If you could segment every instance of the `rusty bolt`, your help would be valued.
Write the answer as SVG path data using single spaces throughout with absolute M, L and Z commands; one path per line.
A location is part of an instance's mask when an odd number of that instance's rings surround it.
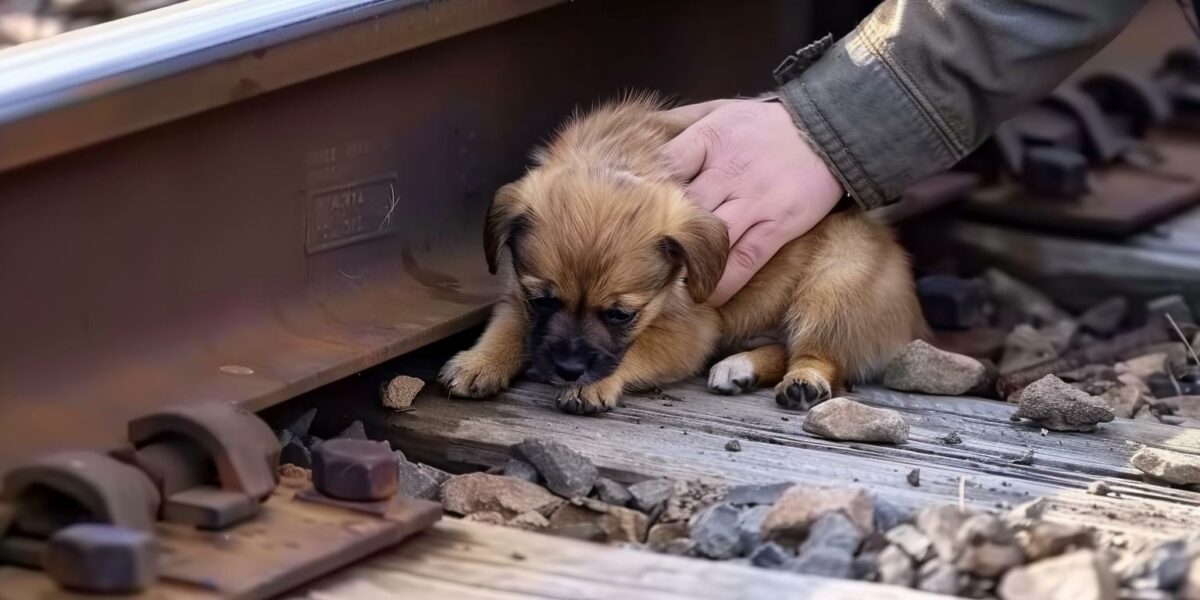
M 395 458 L 387 443 L 355 439 L 335 439 L 325 441 L 313 453 L 313 466 L 312 473 L 314 486 L 318 492 L 335 499 L 361 502 L 382 500 L 393 496 L 398 488 L 398 471 Z
M 1023 180 L 1026 191 L 1034 195 L 1053 198 L 1074 199 L 1086 194 L 1088 190 L 1088 163 L 1083 154 L 1072 149 L 1048 146 L 1036 146 L 1028 149 L 1024 157 Z
M 153 583 L 157 575 L 157 545 L 152 535 L 144 531 L 112 525 L 88 523 L 75 525 L 61 529 L 50 538 L 44 562 L 45 571 L 57 584 L 66 589 L 89 593 L 119 594 L 136 593 Z

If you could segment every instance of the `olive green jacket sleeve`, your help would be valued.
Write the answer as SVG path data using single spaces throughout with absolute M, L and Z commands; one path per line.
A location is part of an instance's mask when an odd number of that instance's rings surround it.
M 849 194 L 868 210 L 895 201 L 905 186 L 952 166 L 986 139 L 1001 122 L 1050 91 L 1123 29 L 1145 2 L 1141 0 L 886 0 L 850 34 L 835 43 L 827 38 L 787 58 L 774 73 L 781 84 L 777 94 Z

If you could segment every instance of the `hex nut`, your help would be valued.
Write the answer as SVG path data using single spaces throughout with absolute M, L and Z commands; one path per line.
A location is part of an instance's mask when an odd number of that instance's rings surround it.
M 152 584 L 157 577 L 158 544 L 150 533 L 129 528 L 105 524 L 86 523 L 63 528 L 51 536 L 46 550 L 44 570 L 61 588 L 88 593 L 123 594 L 139 592 Z
M 314 486 L 318 492 L 335 499 L 359 502 L 385 500 L 394 495 L 398 489 L 398 471 L 395 457 L 387 443 L 355 439 L 332 439 L 323 443 L 313 453 L 313 465 L 312 474 Z

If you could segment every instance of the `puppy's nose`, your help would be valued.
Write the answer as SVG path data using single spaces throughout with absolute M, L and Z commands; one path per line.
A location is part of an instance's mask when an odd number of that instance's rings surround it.
M 555 373 L 565 381 L 570 382 L 576 381 L 585 373 L 587 368 L 585 363 L 581 360 L 574 358 L 555 360 Z

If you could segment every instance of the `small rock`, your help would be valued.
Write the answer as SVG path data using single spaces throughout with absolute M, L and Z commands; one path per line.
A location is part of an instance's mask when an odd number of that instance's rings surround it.
M 335 439 L 344 439 L 367 440 L 368 438 L 365 431 L 365 426 L 361 420 L 355 420 L 335 437 Z
M 511 518 L 507 523 L 508 526 L 527 530 L 539 530 L 549 528 L 549 520 L 539 512 L 533 511 L 528 511 Z
M 945 395 L 961 395 L 976 387 L 987 378 L 987 368 L 977 360 L 963 355 L 942 351 L 921 340 L 915 340 L 896 356 L 884 371 L 883 384 L 890 389 Z
M 1012 530 L 997 516 L 986 514 L 978 514 L 968 518 L 958 530 L 955 543 L 957 554 L 954 564 L 960 571 L 978 576 L 994 578 L 1008 570 L 1025 562 L 1025 555 Z
M 1152 553 L 1148 565 L 1149 573 L 1156 583 L 1158 588 L 1164 590 L 1178 590 L 1185 582 L 1191 562 L 1184 540 L 1173 540 L 1159 544 Z
M 505 477 L 511 477 L 534 483 L 538 483 L 540 478 L 538 471 L 533 465 L 524 461 L 510 458 L 505 464 L 501 472 Z
M 586 498 L 577 498 L 571 502 L 560 506 L 549 518 L 549 529 L 573 531 L 591 522 L 604 532 L 604 541 L 640 543 L 646 539 L 650 521 L 640 512 L 607 504 L 602 502 Z
M 310 429 L 314 421 L 317 414 L 317 408 L 312 408 L 304 413 L 285 428 L 286 430 L 291 432 L 297 438 L 304 438 L 309 435 Z
M 803 425 L 804 431 L 828 438 L 847 441 L 878 442 L 901 444 L 908 440 L 909 426 L 897 411 L 872 407 L 844 398 L 834 398 L 811 408 L 808 412 Z
M 1033 464 L 1035 456 L 1035 451 L 1031 448 L 1027 447 L 1023 453 L 1018 457 L 1010 461 L 1012 463 L 1010 464 L 1027 466 Z
M 957 533 L 970 515 L 962 512 L 956 506 L 936 506 L 927 508 L 919 512 L 916 519 L 916 527 L 929 538 L 938 557 L 947 562 L 953 562 L 956 557 Z
M 1048 501 L 1044 498 L 1036 498 L 1036 499 L 1020 504 L 1012 509 L 1010 513 L 1010 519 L 1017 520 L 1040 520 L 1048 507 Z
M 657 523 L 650 527 L 647 536 L 646 544 L 652 550 L 661 552 L 677 540 L 688 538 L 689 534 L 687 523 L 680 521 L 666 523 Z
M 888 585 L 896 585 L 906 587 L 912 587 L 915 579 L 914 563 L 911 557 L 896 545 L 889 545 L 878 555 L 877 568 L 879 582 Z
M 1099 398 L 1120 418 L 1131 418 L 1147 406 L 1148 387 L 1144 392 L 1139 386 L 1119 384 L 1109 388 Z M 1121 375 L 1125 378 L 1133 377 L 1130 375 Z
M 910 524 L 903 524 L 886 532 L 885 537 L 894 546 L 899 548 L 913 560 L 919 563 L 923 562 L 932 556 L 934 551 L 931 540 L 916 527 Z
M 1173 484 L 1183 485 L 1200 484 L 1200 457 L 1193 455 L 1167 450 L 1144 447 L 1132 456 L 1131 462 L 1133 466 L 1154 478 L 1166 481 Z
M 311 469 L 303 468 L 293 464 L 280 464 L 278 471 L 279 476 L 284 479 L 294 479 L 306 481 L 311 481 Z
M 1165 324 L 1167 314 L 1178 324 L 1189 323 L 1196 323 L 1190 307 L 1184 297 L 1178 294 L 1173 294 L 1149 301 L 1146 305 L 1148 322 L 1152 322 L 1156 319 Z
M 1032 287 L 996 269 L 991 269 L 984 273 L 983 281 L 994 302 L 1010 312 L 1016 314 L 1020 320 L 1038 326 L 1059 321 L 1068 316 L 1047 297 Z
M 858 549 L 864 536 L 843 512 L 828 512 L 823 515 L 812 524 L 807 537 L 800 549 L 801 555 L 821 547 L 836 548 L 854 554 Z
M 1142 379 L 1161 373 L 1165 373 L 1168 354 L 1164 352 L 1156 352 L 1135 357 L 1115 364 L 1114 371 L 1119 375 L 1126 374 L 1130 374 Z
M 425 464 L 418 464 L 418 467 L 435 481 L 439 486 L 453 476 L 449 473 L 435 467 Z
M 629 486 L 628 490 L 632 497 L 632 507 L 653 516 L 659 510 L 674 491 L 675 483 L 669 479 L 654 479 L 637 483 Z
M 590 460 L 558 441 L 533 438 L 528 438 L 512 448 L 519 456 L 534 465 L 546 481 L 546 486 L 552 491 L 564 497 L 586 496 L 591 490 L 599 474 L 597 469 Z
M 727 559 L 736 556 L 742 548 L 738 523 L 740 515 L 737 509 L 727 504 L 717 504 L 706 509 L 697 516 L 690 529 L 690 537 L 695 544 L 696 550 L 703 556 L 715 559 Z
M 758 546 L 750 552 L 749 557 L 750 563 L 755 566 L 762 568 L 774 569 L 782 566 L 794 557 L 788 550 L 778 544 L 770 542 Z
M 872 499 L 874 506 L 874 529 L 879 532 L 885 532 L 905 523 L 911 523 L 915 517 L 910 510 L 899 506 L 887 500 L 881 496 L 877 496 Z
M 1106 337 L 1114 333 L 1124 320 L 1128 312 L 1128 302 L 1123 296 L 1110 298 L 1090 308 L 1079 317 L 1079 325 L 1084 331 Z
M 601 501 L 618 506 L 626 506 L 632 501 L 632 494 L 620 483 L 604 477 L 601 477 L 596 480 L 595 488 L 597 495 Z
M 951 595 L 957 595 L 962 588 L 961 575 L 952 565 L 940 559 L 934 558 L 920 566 L 917 576 L 917 589 L 932 593 Z
M 941 440 L 942 443 L 946 445 L 956 445 L 964 443 L 962 439 L 958 432 L 950 432 L 944 436 Z
M 1048 600 L 1115 600 L 1117 596 L 1117 582 L 1106 561 L 1098 554 L 1090 550 L 1080 550 L 1068 554 L 1043 560 L 1010 570 L 1000 581 L 998 595 L 1004 600 L 1025 600 L 1034 598 Z
M 1038 330 L 1041 335 L 1046 339 L 1050 341 L 1056 355 L 1060 355 L 1071 347 L 1079 330 L 1079 326 L 1076 321 L 1069 319 L 1064 319 L 1049 325 L 1045 326 Z
M 864 535 L 874 530 L 874 506 L 869 495 L 862 488 L 825 488 L 798 484 L 786 491 L 772 507 L 763 523 L 762 530 L 766 540 L 792 544 L 803 540 L 812 524 L 823 515 L 829 512 L 842 511 Z
M 919 487 L 920 483 L 920 468 L 915 468 L 910 471 L 906 477 L 907 482 L 914 487 Z
M 762 524 L 771 507 L 764 505 L 759 505 L 741 511 L 738 521 L 739 539 L 743 550 L 760 546 L 762 539 Z
M 733 452 L 740 452 L 742 448 L 740 442 L 735 439 L 727 441 L 724 447 L 726 451 Z
M 933 329 L 968 329 L 985 323 L 984 306 L 986 302 L 983 284 L 981 282 L 943 275 L 930 275 L 917 280 L 917 292 L 921 307 L 927 322 Z
M 726 495 L 727 489 L 723 486 L 696 480 L 689 480 L 675 483 L 665 503 L 660 505 L 658 520 L 666 522 L 675 521 L 689 521 L 700 511 L 718 502 Z M 635 494 L 635 504 L 637 500 L 637 494 Z
M 507 518 L 532 510 L 547 515 L 563 503 L 562 499 L 555 496 L 541 486 L 518 479 L 482 473 L 471 473 L 452 477 L 441 486 L 441 496 L 444 509 L 455 514 L 467 515 L 479 512 L 500 512 Z
M 439 483 L 414 463 L 409 462 L 400 451 L 393 452 L 397 457 L 397 464 L 399 480 L 399 486 L 398 493 L 404 497 L 428 500 L 436 500 L 440 492 Z
M 547 532 L 555 536 L 585 541 L 598 542 L 607 542 L 607 534 L 596 522 L 583 522 L 578 524 L 564 525 L 545 529 Z
M 301 438 L 305 446 L 311 450 L 315 451 L 322 445 L 324 441 L 322 438 L 312 435 L 308 435 Z
M 1029 561 L 1036 561 L 1062 554 L 1069 550 L 1088 548 L 1093 548 L 1095 544 L 1092 530 L 1082 526 L 1045 521 L 1033 523 L 1017 532 L 1016 537 Z
M 842 549 L 831 547 L 817 547 L 799 555 L 785 563 L 784 568 L 790 572 L 801 574 L 835 578 L 847 579 L 852 576 L 854 555 Z
M 1089 484 L 1087 488 L 1087 493 L 1100 496 L 1107 496 L 1112 493 L 1111 487 L 1105 481 L 1096 481 Z
M 406 410 L 411 408 L 412 402 L 424 386 L 425 382 L 418 378 L 402 375 L 391 380 L 386 386 L 382 395 L 382 402 L 385 407 L 397 410 Z
M 1172 415 L 1189 419 L 1200 419 L 1200 396 L 1193 395 L 1183 396 L 1175 396 L 1170 396 L 1156 399 L 1154 403 L 1161 409 L 1166 408 Z
M 1008 374 L 1052 360 L 1057 357 L 1059 353 L 1051 339 L 1038 330 L 1027 324 L 1021 324 L 1011 331 L 1006 340 L 1003 358 L 999 366 L 999 374 Z
M 752 484 L 736 486 L 730 489 L 723 501 L 736 505 L 767 505 L 772 504 L 793 484 L 789 482 L 768 484 Z
M 507 520 L 503 514 L 495 511 L 483 511 L 466 515 L 463 519 L 465 521 L 476 522 L 497 525 L 505 525 Z
M 1112 421 L 1114 417 L 1113 411 L 1101 400 L 1091 396 L 1064 382 L 1053 375 L 1047 375 L 1026 387 L 1020 394 L 1019 406 L 1013 418 L 1029 419 L 1041 426 L 1055 431 L 1094 431 L 1098 423 Z

